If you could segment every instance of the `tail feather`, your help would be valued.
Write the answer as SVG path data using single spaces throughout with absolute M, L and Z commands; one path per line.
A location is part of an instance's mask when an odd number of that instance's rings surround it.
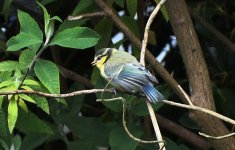
M 154 88 L 151 84 L 148 84 L 142 88 L 142 90 L 150 102 L 154 102 L 152 103 L 158 102 L 162 100 L 164 100 L 164 99 L 163 95 Z

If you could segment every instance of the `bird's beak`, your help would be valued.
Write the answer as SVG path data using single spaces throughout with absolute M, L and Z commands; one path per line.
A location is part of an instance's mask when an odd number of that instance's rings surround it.
M 95 60 L 90 64 L 93 66 L 95 66 L 97 62 Z

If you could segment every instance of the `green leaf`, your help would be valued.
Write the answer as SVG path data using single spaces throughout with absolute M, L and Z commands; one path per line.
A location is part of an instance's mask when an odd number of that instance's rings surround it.
M 85 95 L 76 95 L 78 96 L 67 97 L 66 100 L 68 106 L 65 113 L 73 115 L 75 115 L 79 113 L 83 103 Z M 77 90 L 81 90 L 85 88 L 84 86 L 83 86 L 79 83 L 74 83 L 70 88 L 68 92 L 76 91 Z
M 0 83 L 0 88 L 2 88 L 13 84 L 15 82 L 11 80 L 7 80 Z
M 34 150 L 39 146 L 43 144 L 50 136 L 51 135 L 41 134 L 34 134 L 30 133 L 26 135 L 23 140 L 21 146 L 21 150 Z
M 5 150 L 10 150 L 10 149 L 6 142 L 1 139 L 0 140 L 0 146 Z
M 15 61 L 2 61 L 4 62 L 0 62 L 0 72 L 8 71 L 12 71 L 16 69 L 17 68 L 19 63 Z
M 93 143 L 93 145 L 104 145 L 108 144 L 108 132 L 107 128 L 104 123 L 100 119 L 88 117 L 80 117 L 77 115 L 62 115 L 57 118 L 59 122 L 61 122 L 69 127 L 70 130 L 76 135 L 82 139 L 86 139 Z
M 22 52 L 20 55 L 19 59 L 19 63 L 21 68 L 24 69 L 28 68 L 31 63 L 33 60 L 36 54 L 36 51 L 27 49 L 23 51 Z
M 109 142 L 112 150 L 135 150 L 138 144 L 139 143 L 130 138 L 124 130 L 122 126 L 120 125 L 116 125 L 116 127 L 113 127 L 112 132 L 111 130 L 110 135 Z M 131 133 L 135 135 L 135 137 L 139 138 L 142 133 L 138 128 L 133 128 L 131 131 Z
M 138 25 L 136 21 L 132 18 L 128 16 L 123 16 L 121 19 L 133 33 L 139 38 L 140 38 L 140 35 Z
M 100 37 L 99 36 L 96 32 L 88 28 L 84 27 L 75 27 L 73 28 L 64 30 L 56 34 L 55 36 L 49 44 L 50 45 L 58 45 L 64 47 L 74 48 L 79 49 L 83 49 L 91 47 L 97 44 L 98 41 Z
M 127 8 L 129 13 L 132 19 L 133 17 L 134 19 L 135 13 L 136 15 L 137 3 L 139 1 L 136 0 L 126 0 Z
M 42 0 L 41 3 L 41 4 L 45 5 L 53 2 L 57 0 Z
M 30 111 L 27 114 L 26 112 L 19 109 L 19 116 L 16 124 L 16 128 L 20 130 L 22 132 L 26 134 L 33 134 L 31 133 L 43 134 L 52 135 L 53 133 L 52 129 L 43 121 Z
M 94 149 L 93 141 L 86 139 L 79 139 L 79 140 L 66 143 L 68 147 L 68 150 L 97 150 L 99 149 Z
M 22 11 L 18 10 L 18 16 L 21 28 L 20 29 L 20 33 L 16 36 L 9 39 L 7 43 L 8 47 L 7 51 L 8 50 L 15 51 L 20 49 L 24 47 L 29 47 L 32 49 L 37 50 L 40 46 L 42 42 L 43 36 L 43 34 L 36 21 L 28 14 Z
M 7 121 L 5 112 L 1 109 L 0 110 L 0 123 L 1 121 L 0 126 L 0 131 L 1 135 L 0 133 L 0 139 L 2 139 L 7 137 L 9 133 L 7 126 Z
M 0 51 L 3 51 L 1 52 L 6 53 L 6 49 L 7 47 L 5 42 L 0 40 Z
M 18 105 L 26 112 L 28 112 L 28 108 L 24 101 L 20 98 L 18 102 Z
M 15 125 L 18 115 L 18 108 L 17 103 L 15 99 L 11 99 L 8 106 L 8 127 L 11 134 L 13 130 L 15 126 Z
M 2 82 L 9 79 L 12 75 L 12 71 L 0 71 L 0 82 Z M 0 65 L 1 67 L 1 62 Z
M 42 9 L 44 13 L 44 32 L 46 36 L 46 40 L 45 43 L 46 45 L 49 41 L 51 36 L 53 35 L 54 31 L 54 21 L 56 20 L 62 22 L 62 20 L 57 16 L 53 16 L 55 17 L 50 18 L 50 15 L 49 15 L 47 10 L 43 5 L 38 2 L 37 2 L 38 4 Z
M 10 38 L 7 42 L 7 46 L 8 46 L 7 50 L 10 51 L 16 51 L 21 49 L 27 47 L 37 44 L 41 44 L 42 42 L 42 40 L 37 38 L 36 36 L 29 33 L 22 32 L 17 35 Z
M 21 144 L 21 138 L 18 134 L 16 135 L 15 135 L 12 141 L 12 142 L 14 146 L 14 150 L 20 150 Z
M 58 31 L 57 29 L 57 33 L 58 33 L 66 29 L 72 28 L 84 25 L 86 23 L 87 19 L 81 19 L 77 20 L 64 20 L 60 25 Z
M 2 1 L 4 2 L 2 10 L 2 12 L 4 15 L 5 20 L 7 21 L 8 20 L 10 7 L 13 0 L 4 0 L 6 1 Z
M 17 90 L 21 82 L 22 74 L 20 70 L 18 69 L 20 68 L 16 68 L 14 75 L 14 81 L 13 85 Z
M 115 3 L 121 7 L 122 8 L 124 8 L 125 2 L 125 0 L 115 0 Z
M 76 7 L 75 8 L 72 14 L 73 15 L 81 14 L 82 13 L 91 12 L 91 9 L 93 9 L 96 7 L 92 7 L 94 2 L 92 1 L 94 0 L 80 0 Z
M 49 109 L 49 107 L 47 99 L 44 97 L 39 96 L 35 95 L 30 96 L 36 101 L 38 107 L 39 107 L 45 112 L 48 114 L 50 114 Z
M 32 103 L 36 103 L 34 99 L 33 99 L 29 96 L 25 94 L 18 94 L 18 96 L 24 100 L 25 100 Z
M 38 40 L 42 41 L 43 39 L 43 34 L 40 28 L 35 20 L 28 14 L 22 11 L 18 10 L 18 16 L 21 28 L 20 29 L 21 32 L 25 32 L 26 33 L 31 34 L 38 38 Z M 40 45 L 35 45 L 34 49 L 38 49 Z
M 31 88 L 36 89 L 40 89 L 41 87 L 40 83 L 34 80 L 30 79 L 26 79 L 26 81 L 25 79 L 23 85 L 25 85 L 30 88 L 33 89 Z
M 98 43 L 95 47 L 95 49 L 100 49 L 106 47 L 110 46 L 109 45 L 112 32 L 113 26 L 112 22 L 109 19 L 105 18 L 101 20 L 95 27 L 95 29 L 101 37 L 101 41 L 100 39 Z
M 2 95 L 0 95 L 0 111 L 2 109 L 2 105 L 4 98 L 4 96 Z
M 50 15 L 48 13 L 46 8 L 41 4 L 37 1 L 36 1 L 38 5 L 42 8 L 44 15 L 44 29 L 45 35 L 48 31 L 48 28 L 50 19 Z
M 18 17 L 20 24 L 20 31 L 23 32 L 31 34 L 36 36 L 40 39 L 42 39 L 43 35 L 37 23 L 29 14 L 22 11 L 18 10 Z
M 36 74 L 36 75 L 42 83 L 51 93 L 58 94 L 60 93 L 60 87 L 59 76 L 59 72 L 57 66 L 53 63 L 47 60 L 38 60 L 35 65 L 34 70 Z
M 139 100 L 138 99 L 136 96 L 134 100 L 137 102 L 133 102 L 130 109 L 133 114 L 137 116 L 145 116 L 149 114 L 149 112 L 145 102 L 146 98 L 143 98 Z M 164 104 L 162 103 L 156 103 L 152 104 L 152 106 L 154 110 L 155 111 L 162 107 Z
M 167 23 L 169 20 L 169 18 L 165 5 L 161 6 L 161 9 L 160 9 Z M 157 4 L 161 1 L 159 0 L 154 0 L 156 3 Z

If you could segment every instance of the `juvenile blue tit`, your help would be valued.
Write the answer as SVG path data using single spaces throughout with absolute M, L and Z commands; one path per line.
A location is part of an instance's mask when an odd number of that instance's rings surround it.
M 156 90 L 153 85 L 158 83 L 157 79 L 144 67 L 139 63 L 135 57 L 124 51 L 122 51 L 112 48 L 104 48 L 100 50 L 95 54 L 94 60 L 92 63 L 93 66 L 96 65 L 100 71 L 102 76 L 107 80 L 111 83 L 110 84 L 119 89 L 122 90 L 129 92 L 143 94 L 147 97 L 150 102 L 156 102 L 160 101 L 164 99 L 163 95 Z

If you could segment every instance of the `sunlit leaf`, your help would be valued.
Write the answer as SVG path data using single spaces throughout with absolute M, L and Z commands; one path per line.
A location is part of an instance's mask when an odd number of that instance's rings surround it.
M 8 46 L 7 50 L 10 51 L 16 51 L 26 47 L 32 46 L 33 45 L 42 43 L 41 39 L 38 39 L 38 37 L 34 35 L 27 33 L 22 32 L 18 34 L 19 35 L 14 36 L 7 41 L 7 46 Z
M 83 49 L 91 47 L 97 44 L 98 41 L 100 37 L 99 36 L 95 31 L 85 27 L 75 27 L 73 28 L 67 29 L 60 32 L 55 35 L 55 36 L 49 44 L 50 45 L 58 45 L 64 47 L 74 48 L 79 49 Z
M 0 62 L 0 70 L 1 72 L 6 71 L 12 71 L 16 69 L 17 66 L 18 68 L 18 62 L 14 61 L 2 61 L 4 62 Z
M 15 82 L 11 80 L 7 80 L 0 83 L 0 88 L 2 88 L 13 84 Z
M 10 133 L 12 133 L 15 126 L 16 121 L 18 116 L 18 108 L 17 103 L 15 99 L 11 99 L 8 106 L 8 126 Z
M 33 99 L 29 96 L 25 94 L 18 94 L 18 96 L 24 100 L 25 100 L 32 103 L 36 103 L 34 99 Z
M 38 49 L 42 42 L 43 36 L 42 32 L 37 23 L 30 15 L 22 11 L 18 10 L 18 17 L 20 24 L 20 33 L 16 36 L 8 40 L 7 45 L 8 46 L 7 50 L 11 51 L 15 51 L 25 47 L 30 47 L 33 49 Z
M 20 98 L 18 104 L 25 112 L 28 112 L 28 108 L 24 101 Z
M 29 66 L 33 60 L 36 54 L 36 52 L 32 50 L 27 49 L 23 51 L 22 52 L 20 55 L 19 59 L 19 63 L 21 67 L 21 68 L 25 69 L 29 67 Z
M 38 60 L 35 65 L 34 70 L 37 76 L 42 83 L 51 93 L 55 93 L 56 94 L 60 93 L 60 87 L 59 76 L 59 72 L 57 66 L 53 63 L 47 60 Z

